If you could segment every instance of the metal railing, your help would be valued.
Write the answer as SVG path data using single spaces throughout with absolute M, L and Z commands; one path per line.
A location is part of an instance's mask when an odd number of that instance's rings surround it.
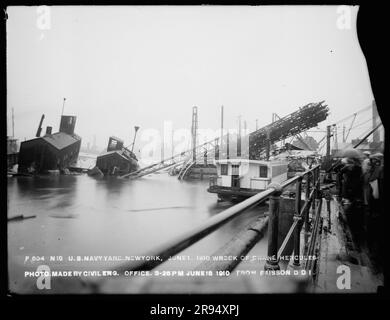
M 282 254 L 292 237 L 294 242 L 294 259 L 293 266 L 300 266 L 301 246 L 301 231 L 304 224 L 307 239 L 310 232 L 310 206 L 314 212 L 317 206 L 317 211 L 313 215 L 314 226 L 317 226 L 317 220 L 319 220 L 321 207 L 320 205 L 321 201 L 316 205 L 314 200 L 320 198 L 320 166 L 318 165 L 311 169 L 287 181 L 276 191 L 271 196 L 269 206 L 268 245 L 268 258 L 264 268 L 267 270 L 280 270 L 279 263 Z M 278 250 L 278 240 L 279 210 L 282 191 L 286 186 L 291 184 L 296 181 L 295 201 L 294 220 L 282 243 Z M 316 230 L 313 226 L 309 243 L 305 243 L 306 252 L 313 251 L 312 247 L 315 245 Z M 304 177 L 306 177 L 305 203 L 301 208 L 302 181 Z M 314 186 L 311 189 L 311 180 Z
M 297 193 L 297 203 L 296 208 L 299 213 L 288 234 L 281 247 L 286 245 L 288 239 L 297 227 L 299 221 L 301 221 L 303 214 L 307 212 L 314 196 L 318 193 L 319 175 L 319 165 L 311 169 L 280 184 L 273 184 L 269 185 L 268 189 L 257 194 L 227 209 L 207 220 L 191 230 L 186 232 L 144 254 L 147 256 L 159 257 L 153 260 L 132 261 L 120 266 L 114 270 L 121 271 L 151 270 L 172 257 L 208 235 L 245 211 L 261 203 L 270 197 L 269 210 L 269 229 L 268 256 L 277 255 L 277 246 L 278 228 L 276 224 L 279 212 L 279 204 L 281 192 L 287 187 L 296 182 L 297 182 L 297 191 L 301 190 L 302 179 L 304 175 L 314 175 L 315 187 L 301 210 L 300 205 L 301 195 Z M 266 267 L 269 265 L 273 268 L 278 264 L 277 260 L 273 261 L 267 260 Z M 299 248 L 299 238 L 296 241 L 296 248 Z M 305 188 L 310 188 L 309 183 Z

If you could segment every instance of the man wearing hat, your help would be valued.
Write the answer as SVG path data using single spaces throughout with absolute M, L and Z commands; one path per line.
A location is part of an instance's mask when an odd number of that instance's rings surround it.
M 364 151 L 363 154 L 364 154 L 364 158 L 362 162 L 362 165 L 363 175 L 365 171 L 368 171 L 370 162 L 370 157 L 371 153 L 368 151 Z
M 370 156 L 370 168 L 369 173 L 370 171 L 369 181 L 371 185 L 374 199 L 380 199 L 382 194 L 383 180 L 383 154 L 378 152 Z M 373 183 L 376 179 L 377 183 Z
M 368 209 L 371 190 L 371 188 L 369 184 L 369 180 L 371 173 L 371 162 L 370 157 L 371 153 L 368 151 L 364 151 L 363 154 L 364 154 L 364 158 L 362 162 L 362 166 L 363 186 L 363 199 L 365 211 L 364 221 L 364 228 L 367 229 L 368 222 L 369 216 L 369 207 Z
M 369 213 L 367 230 L 368 232 L 368 245 L 374 259 L 378 260 L 382 256 L 379 251 L 382 245 L 383 235 L 380 231 L 383 226 L 383 209 L 384 205 L 383 200 L 383 186 L 384 182 L 383 167 L 383 154 L 378 152 L 370 156 L 370 169 L 368 175 L 369 199 L 368 197 Z
M 350 228 L 354 243 L 360 248 L 364 242 L 364 217 L 362 204 L 363 196 L 363 189 L 362 170 L 358 152 L 352 152 L 345 153 L 345 157 L 340 161 L 342 166 L 339 170 L 341 181 L 341 194 L 345 218 Z

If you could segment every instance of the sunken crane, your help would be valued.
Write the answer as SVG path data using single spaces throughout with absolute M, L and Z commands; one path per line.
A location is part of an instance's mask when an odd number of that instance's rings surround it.
M 241 143 L 239 150 L 243 149 L 240 156 L 242 158 L 253 160 L 267 159 L 266 153 L 272 143 L 279 141 L 298 134 L 301 132 L 316 126 L 327 118 L 329 109 L 327 105 L 323 105 L 324 101 L 317 103 L 310 103 L 302 107 L 297 111 L 286 116 L 264 127 L 249 134 L 249 158 L 246 148 L 242 148 Z M 203 157 L 206 149 L 209 155 L 214 154 L 215 159 L 226 159 L 233 155 L 236 150 L 230 150 L 229 143 L 229 133 L 221 138 L 222 142 L 218 145 L 218 139 L 214 139 L 202 144 L 193 146 L 191 149 L 163 160 L 129 173 L 122 175 L 121 178 L 129 178 L 134 179 L 163 170 L 176 165 L 184 165 L 184 170 L 186 170 L 196 161 L 193 161 L 193 154 Z
M 280 141 L 298 134 L 304 131 L 317 126 L 318 124 L 326 119 L 328 115 L 329 109 L 327 105 L 323 105 L 324 101 L 317 103 L 310 103 L 300 108 L 296 111 L 260 129 L 249 134 L 249 160 L 257 160 L 267 158 L 267 151 L 270 144 Z
M 246 136 L 249 141 L 249 149 L 245 148 L 244 153 L 242 153 L 240 139 L 238 139 L 237 150 L 237 156 L 231 156 L 227 150 L 227 157 L 223 157 L 215 161 L 217 168 L 217 176 L 211 178 L 208 192 L 217 194 L 220 200 L 241 200 L 252 196 L 267 189 L 271 183 L 281 183 L 287 180 L 288 174 L 288 162 L 274 159 L 269 162 L 270 144 L 298 134 L 303 131 L 318 125 L 318 123 L 326 119 L 328 112 L 328 108 L 321 103 L 310 104 L 283 118 Z M 249 159 L 243 162 L 242 159 Z M 247 149 L 249 154 L 245 153 Z

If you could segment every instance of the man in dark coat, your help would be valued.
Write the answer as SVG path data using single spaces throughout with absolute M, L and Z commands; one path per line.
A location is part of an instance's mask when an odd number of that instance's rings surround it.
M 368 231 L 368 246 L 375 264 L 380 267 L 383 263 L 383 255 L 382 251 L 384 246 L 383 239 L 384 238 L 383 231 L 383 225 L 384 193 L 383 187 L 384 183 L 383 164 L 383 155 L 379 153 L 370 156 L 371 171 L 370 169 L 368 181 L 370 192 L 368 202 L 369 206 Z
M 363 200 L 363 180 L 361 164 L 359 158 L 345 158 L 341 161 L 344 165 L 339 171 L 342 180 L 341 195 L 343 199 L 343 205 L 344 213 L 352 234 L 353 239 L 358 248 L 364 243 L 364 229 L 363 227 L 364 223 Z

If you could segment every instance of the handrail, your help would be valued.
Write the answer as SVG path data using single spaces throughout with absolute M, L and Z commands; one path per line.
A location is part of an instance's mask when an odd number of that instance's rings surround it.
M 294 237 L 294 266 L 300 266 L 300 237 L 302 221 L 306 222 L 305 227 L 306 233 L 308 228 L 309 209 L 315 198 L 318 198 L 320 194 L 320 165 L 318 165 L 294 178 L 297 179 L 295 203 L 295 209 L 294 220 L 280 247 L 278 249 L 278 234 L 279 204 L 281 191 L 271 197 L 270 201 L 269 224 L 268 247 L 268 259 L 265 265 L 265 270 L 279 270 L 279 262 L 283 252 L 290 240 Z M 303 206 L 301 209 L 301 193 L 302 181 L 304 176 L 307 176 L 306 182 L 306 198 Z M 310 193 L 310 179 L 309 174 L 312 174 L 313 178 L 313 186 Z
M 314 198 L 315 194 L 315 187 L 314 187 L 310 194 L 310 196 L 305 203 L 299 215 L 295 217 L 295 220 L 289 230 L 280 247 L 277 254 L 277 259 L 279 262 L 281 255 L 283 252 L 295 229 L 298 224 L 299 220 L 301 220 L 305 213 L 308 208 L 311 204 Z M 316 185 L 320 182 L 317 180 Z
M 309 246 L 307 250 L 307 255 L 310 256 L 314 254 L 315 248 L 316 236 L 318 235 L 320 222 L 320 217 L 322 204 L 322 200 L 320 200 L 317 209 L 317 213 L 316 211 L 315 216 L 312 234 L 310 241 Z M 309 259 L 307 259 L 305 263 L 305 268 L 307 271 L 312 269 L 312 266 L 313 260 Z
M 266 200 L 275 190 L 274 188 L 270 188 L 253 196 L 234 206 L 214 216 L 191 230 L 186 232 L 148 252 L 145 256 L 152 256 L 159 257 L 159 260 L 139 261 L 132 262 L 123 266 L 123 268 L 119 267 L 119 270 L 135 271 L 138 270 L 150 270 L 167 260 L 170 257 L 180 252 L 199 240 L 203 238 L 241 213 L 245 210 Z
M 170 257 L 182 251 L 228 222 L 246 210 L 254 206 L 259 204 L 278 191 L 276 187 L 269 187 L 268 189 L 257 194 L 227 209 L 207 220 L 191 230 L 186 232 L 163 244 L 149 251 L 145 256 L 150 256 L 159 257 L 159 259 L 151 260 L 134 261 L 124 264 L 114 270 L 121 271 L 151 270 L 165 261 Z M 292 184 L 299 179 L 301 179 L 301 176 L 296 176 L 281 184 L 279 188 L 283 189 Z M 319 170 L 319 165 L 317 165 L 303 174 L 309 173 L 318 168 Z

